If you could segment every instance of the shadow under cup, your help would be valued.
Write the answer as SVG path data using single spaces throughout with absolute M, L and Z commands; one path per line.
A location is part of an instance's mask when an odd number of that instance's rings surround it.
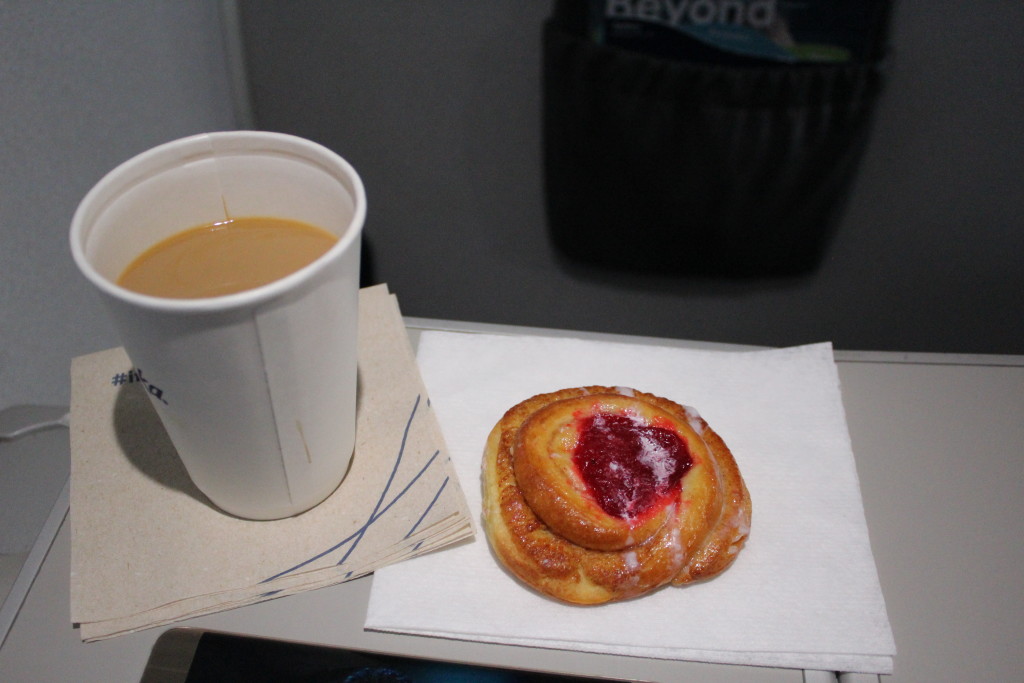
M 131 361 L 146 383 L 153 404 L 194 484 L 222 510 L 245 519 L 277 519 L 297 514 L 316 506 L 334 491 L 347 473 L 355 442 L 356 374 L 360 239 L 366 212 L 365 190 L 356 171 L 336 153 L 308 140 L 276 133 L 241 131 L 198 135 L 162 145 L 129 160 L 106 175 L 84 198 L 71 221 L 71 250 L 77 266 L 101 294 Z M 264 286 L 230 295 L 201 299 L 167 299 L 137 294 L 115 284 L 127 265 L 148 247 L 193 226 L 248 216 L 269 216 L 296 220 L 322 227 L 340 238 L 326 254 L 302 269 Z

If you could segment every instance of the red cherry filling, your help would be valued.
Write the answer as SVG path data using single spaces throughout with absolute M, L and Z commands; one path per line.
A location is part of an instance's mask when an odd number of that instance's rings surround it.
M 579 438 L 573 453 L 573 461 L 587 486 L 601 508 L 609 514 L 624 519 L 641 517 L 655 508 L 670 494 L 693 463 L 685 442 L 671 429 L 650 425 L 626 415 L 601 413 L 583 418 L 579 425 Z

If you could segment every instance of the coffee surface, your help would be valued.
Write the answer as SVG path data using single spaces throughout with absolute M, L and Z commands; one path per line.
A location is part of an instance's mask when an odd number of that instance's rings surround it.
M 161 241 L 138 256 L 118 278 L 117 284 L 136 293 L 168 298 L 206 298 L 236 293 L 264 285 L 284 277 L 308 265 L 327 252 L 337 241 L 338 237 L 323 229 L 301 221 L 272 217 L 244 217 L 189 228 Z

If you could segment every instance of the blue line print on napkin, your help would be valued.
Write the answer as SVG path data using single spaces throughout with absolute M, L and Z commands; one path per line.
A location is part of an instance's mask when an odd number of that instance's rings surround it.
M 446 476 L 433 498 L 414 525 L 410 529 L 404 538 L 409 538 L 416 530 L 430 511 L 439 498 L 441 494 L 446 487 L 449 480 L 449 476 Z M 436 457 L 437 453 L 436 451 L 434 457 Z
M 438 457 L 440 450 L 436 450 L 424 465 L 392 500 L 383 506 L 384 500 L 392 486 L 403 457 L 410 429 L 420 404 L 421 396 L 417 395 L 405 427 L 398 452 L 390 474 L 374 508 L 364 524 L 349 536 L 338 543 L 292 567 L 259 582 L 267 583 L 296 571 L 350 543 L 352 543 L 337 564 L 342 565 L 354 551 L 371 526 L 408 492 Z M 422 521 L 438 499 L 448 482 L 447 476 L 440 488 L 405 538 L 408 538 Z M 280 591 L 270 591 L 260 597 L 269 597 Z M 351 576 L 351 571 L 346 577 Z
M 420 524 L 426 517 L 435 504 L 446 487 L 450 477 L 446 476 L 433 498 L 414 525 L 410 529 L 404 538 L 407 539 L 414 533 Z M 423 542 L 422 539 L 412 547 L 412 551 L 419 550 Z

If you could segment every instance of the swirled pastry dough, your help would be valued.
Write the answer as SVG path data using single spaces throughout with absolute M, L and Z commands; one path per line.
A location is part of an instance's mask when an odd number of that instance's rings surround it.
M 749 534 L 751 510 L 749 495 L 732 454 L 724 442 L 695 411 L 655 395 L 624 388 L 590 386 L 537 395 L 509 409 L 489 434 L 483 461 L 483 512 L 485 533 L 499 561 L 519 579 L 543 593 L 568 603 L 595 604 L 635 597 L 669 583 L 680 585 L 719 574 L 733 562 Z

